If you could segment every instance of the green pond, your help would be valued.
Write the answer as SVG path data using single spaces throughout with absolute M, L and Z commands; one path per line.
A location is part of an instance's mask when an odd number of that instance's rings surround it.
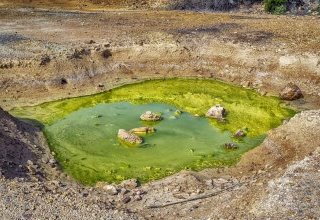
M 13 114 L 19 117 L 35 120 L 44 125 L 44 130 L 50 146 L 60 164 L 65 171 L 82 183 L 92 185 L 99 181 L 113 182 L 117 183 L 125 179 L 136 178 L 143 182 L 161 178 L 184 169 L 191 170 L 200 170 L 205 168 L 227 166 L 235 164 L 244 153 L 258 145 L 264 140 L 267 131 L 281 124 L 283 120 L 293 116 L 295 111 L 284 106 L 277 97 L 264 97 L 253 91 L 213 80 L 179 79 L 168 79 L 166 80 L 156 80 L 120 87 L 113 90 L 95 95 L 62 100 L 46 103 L 36 106 L 17 108 L 12 110 Z M 118 141 L 117 133 L 120 128 L 128 130 L 142 126 L 151 126 L 157 129 L 155 133 L 143 136 L 144 143 L 136 147 L 129 147 Z M 226 121 L 222 122 L 204 117 L 208 109 L 215 104 L 220 104 L 227 109 Z M 162 114 L 163 120 L 158 122 L 147 123 L 140 120 L 140 115 L 148 110 Z M 244 129 L 248 132 L 245 137 L 239 139 L 233 138 L 233 133 L 239 129 Z M 224 143 L 236 143 L 239 149 L 229 150 L 224 148 Z M 175 110 L 182 110 L 182 114 L 176 115 Z

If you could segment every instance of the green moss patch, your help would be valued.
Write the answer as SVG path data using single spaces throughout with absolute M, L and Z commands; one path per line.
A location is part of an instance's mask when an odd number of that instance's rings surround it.
M 113 90 L 95 95 L 68 99 L 46 103 L 36 106 L 13 109 L 12 113 L 22 117 L 35 119 L 45 124 L 50 124 L 81 108 L 92 107 L 99 103 L 125 102 L 136 103 L 154 103 L 152 102 L 171 104 L 176 106 L 182 110 L 194 114 L 204 116 L 208 109 L 215 104 L 220 104 L 225 107 L 228 113 L 227 118 L 227 123 L 219 123 L 215 120 L 211 120 L 211 123 L 223 130 L 227 130 L 234 132 L 240 128 L 248 128 L 250 137 L 264 134 L 269 130 L 281 124 L 283 120 L 291 117 L 295 114 L 294 110 L 284 107 L 277 97 L 272 97 L 262 96 L 257 92 L 228 84 L 219 81 L 209 80 L 181 79 L 168 79 L 166 80 L 154 80 L 120 87 Z

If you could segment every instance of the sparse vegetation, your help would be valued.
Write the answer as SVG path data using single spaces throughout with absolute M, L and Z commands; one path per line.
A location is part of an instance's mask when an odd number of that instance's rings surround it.
M 102 53 L 102 56 L 107 59 L 108 58 L 112 56 L 112 54 L 110 50 L 109 49 L 105 49 Z
M 40 66 L 44 66 L 48 64 L 48 62 L 49 64 L 51 60 L 50 56 L 46 55 L 45 55 L 41 57 Z
M 265 0 L 264 3 L 265 10 L 274 14 L 282 14 L 286 12 L 287 11 L 287 7 L 286 5 L 288 1 L 289 0 Z

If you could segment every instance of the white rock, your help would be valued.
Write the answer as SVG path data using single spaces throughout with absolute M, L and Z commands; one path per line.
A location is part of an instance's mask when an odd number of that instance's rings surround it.
M 109 194 L 112 195 L 114 195 L 118 194 L 118 191 L 116 187 L 112 185 L 106 185 L 101 188 Z
M 218 119 L 224 119 L 225 115 L 226 117 L 226 112 L 225 108 L 218 104 L 217 105 L 210 108 L 206 114 L 207 117 Z

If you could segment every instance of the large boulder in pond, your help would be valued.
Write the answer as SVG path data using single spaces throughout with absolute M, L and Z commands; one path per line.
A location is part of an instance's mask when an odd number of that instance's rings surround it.
M 162 118 L 160 114 L 154 113 L 150 111 L 147 111 L 141 115 L 140 118 L 141 120 L 146 121 L 158 121 L 162 120 Z
M 127 131 L 123 129 L 119 129 L 118 134 L 118 138 L 125 143 L 131 145 L 138 145 L 142 143 L 143 141 L 143 139 L 137 135 L 128 131 Z
M 130 130 L 130 132 L 138 135 L 143 135 L 151 133 L 153 133 L 157 130 L 155 128 L 151 127 L 137 127 L 139 128 L 134 128 Z
M 281 99 L 290 101 L 298 99 L 303 97 L 303 96 L 302 92 L 298 86 L 290 82 L 290 83 L 287 84 L 280 93 L 280 97 Z
M 226 109 L 220 105 L 218 104 L 214 106 L 209 109 L 206 114 L 207 117 L 213 118 L 217 119 L 222 120 L 225 118 L 226 114 Z

